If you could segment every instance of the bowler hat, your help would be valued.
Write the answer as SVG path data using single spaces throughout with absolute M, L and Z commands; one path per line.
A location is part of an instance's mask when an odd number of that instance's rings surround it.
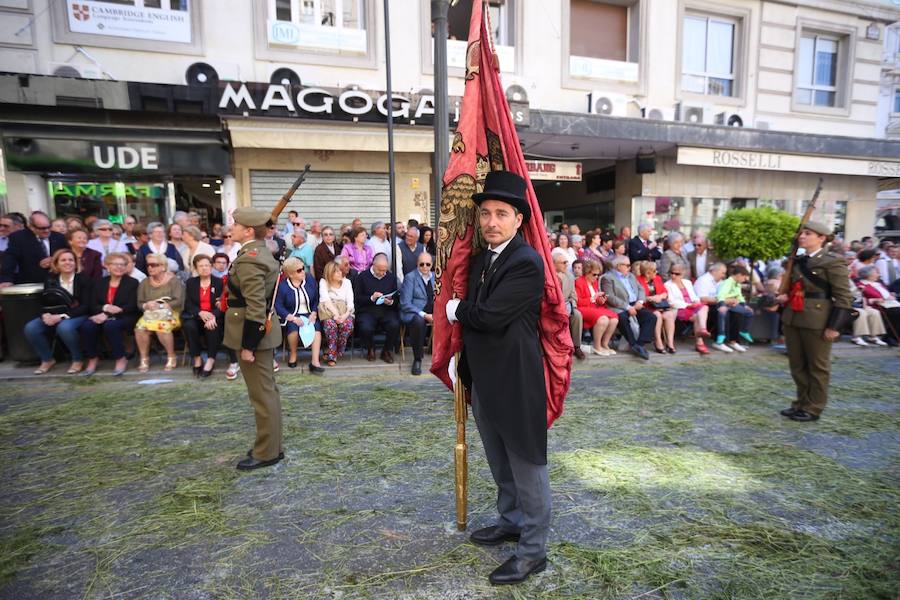
M 263 209 L 248 207 L 242 207 L 234 210 L 232 215 L 235 223 L 248 227 L 253 227 L 265 225 L 271 220 L 271 213 Z
M 487 174 L 483 191 L 472 196 L 474 202 L 479 205 L 486 200 L 498 200 L 508 203 L 518 210 L 523 216 L 523 221 L 528 221 L 531 215 L 531 209 L 525 196 L 526 190 L 526 182 L 520 175 L 507 171 L 492 171 Z

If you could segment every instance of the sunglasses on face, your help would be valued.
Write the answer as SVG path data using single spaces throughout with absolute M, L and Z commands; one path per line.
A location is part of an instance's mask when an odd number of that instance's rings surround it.
M 682 272 L 671 271 L 670 274 L 674 276 L 677 275 L 682 275 Z
M 100 231 L 112 231 L 112 229 L 108 227 L 101 227 L 97 229 Z
M 46 231 L 51 229 L 51 227 L 49 226 L 34 226 L 35 229 L 42 231 Z
M 423 266 L 430 266 L 433 264 L 430 262 L 422 262 L 418 263 L 418 266 L 422 267 Z

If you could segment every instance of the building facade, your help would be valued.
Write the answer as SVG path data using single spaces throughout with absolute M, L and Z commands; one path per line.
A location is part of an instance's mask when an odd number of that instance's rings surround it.
M 502 77 L 547 223 L 576 222 L 585 227 L 653 223 L 658 231 L 705 229 L 726 209 L 765 204 L 799 213 L 821 177 L 825 179 L 819 215 L 851 239 L 872 233 L 879 187 L 900 173 L 900 142 L 886 138 L 878 105 L 885 102 L 885 50 L 900 10 L 889 0 L 488 0 L 489 12 Z M 0 116 L 8 207 L 72 210 L 71 195 L 86 205 L 169 215 L 174 208 L 207 207 L 209 219 L 224 218 L 235 205 L 272 205 L 307 162 L 314 171 L 296 197 L 302 214 L 331 224 L 388 219 L 388 196 L 383 3 L 369 0 L 0 0 L 0 81 Z M 429 0 L 391 2 L 397 216 L 433 222 L 433 58 Z M 464 1 L 450 9 L 448 51 L 451 125 L 462 94 L 469 5 Z M 80 133 L 90 144 L 43 162 L 30 161 L 27 153 L 65 146 L 40 140 L 69 140 Z M 201 164 L 174 160 L 179 169 L 152 168 L 139 161 L 158 152 L 158 168 L 188 147 Z M 80 110 L 91 121 L 88 129 L 77 129 Z M 227 149 L 225 162 L 214 149 Z

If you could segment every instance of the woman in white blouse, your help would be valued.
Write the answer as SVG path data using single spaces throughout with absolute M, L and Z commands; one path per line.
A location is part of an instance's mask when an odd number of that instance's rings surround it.
M 706 328 L 709 307 L 701 301 L 694 289 L 690 279 L 685 276 L 687 268 L 680 264 L 672 263 L 669 273 L 669 279 L 665 284 L 668 295 L 669 304 L 677 311 L 676 316 L 677 320 L 693 322 L 695 340 L 696 338 L 695 348 L 701 354 L 708 354 L 709 351 L 704 342 L 702 337 L 710 335 Z
M 325 356 L 328 366 L 334 366 L 338 357 L 342 356 L 348 340 L 353 333 L 354 317 L 353 289 L 349 279 L 344 278 L 343 274 L 337 262 L 331 261 L 324 267 L 324 275 L 319 284 L 319 312 L 322 316 L 320 320 L 326 341 Z
M 557 240 L 558 247 L 565 252 L 567 263 L 567 269 L 571 272 L 573 262 L 578 258 L 575 250 L 571 246 L 569 236 L 563 233 L 559 233 Z
M 113 237 L 114 232 L 112 223 L 105 219 L 97 219 L 92 226 L 92 230 L 95 237 L 88 242 L 87 247 L 93 249 L 101 254 L 101 262 L 105 265 L 106 256 L 111 253 L 127 253 L 128 249 L 125 243 Z M 104 268 L 104 275 L 108 274 Z
M 197 227 L 191 226 L 186 226 L 182 232 L 182 237 L 185 247 L 181 252 L 182 258 L 185 269 L 191 269 L 191 276 L 199 276 L 196 270 L 193 266 L 193 258 L 199 255 L 205 255 L 211 259 L 216 253 L 215 249 L 209 244 L 202 241 L 202 233 Z

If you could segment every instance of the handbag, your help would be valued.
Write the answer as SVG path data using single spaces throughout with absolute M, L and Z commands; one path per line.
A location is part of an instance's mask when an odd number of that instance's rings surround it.
M 67 290 L 57 287 L 52 287 L 43 290 L 41 294 L 41 302 L 43 311 L 52 314 L 64 314 L 77 305 L 75 298 Z
M 672 307 L 666 298 L 660 301 L 655 303 L 649 303 L 652 308 L 659 310 L 666 310 Z
M 347 312 L 347 305 L 346 301 L 339 299 L 331 300 L 338 312 L 334 314 L 328 309 L 327 305 L 321 302 L 318 307 L 317 312 L 319 320 L 322 321 L 333 319 L 339 315 Z

